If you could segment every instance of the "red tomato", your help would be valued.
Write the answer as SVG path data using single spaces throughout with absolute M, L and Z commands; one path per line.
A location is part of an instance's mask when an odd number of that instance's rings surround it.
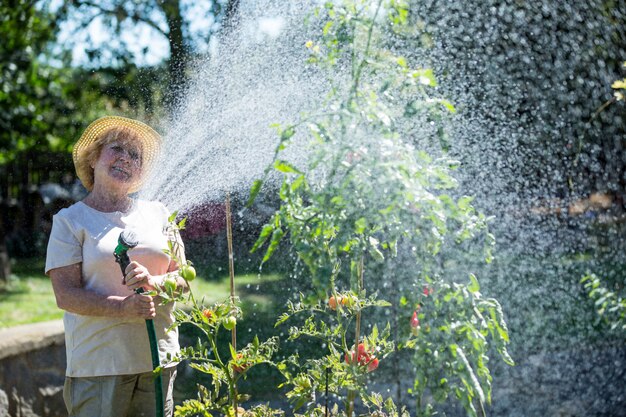
M 419 335 L 418 334 L 418 330 L 420 326 L 419 320 L 417 315 L 417 311 L 414 311 L 413 315 L 410 321 L 411 334 L 415 336 Z
M 379 362 L 380 361 L 376 358 L 374 358 L 368 363 L 367 368 L 367 372 L 371 372 L 377 369 Z
M 359 365 L 363 365 L 369 361 L 369 355 L 365 348 L 364 344 L 361 342 L 358 346 L 357 351 L 358 352 L 357 356 L 357 360 L 359 364 Z
M 372 357 L 371 353 L 367 351 L 363 343 L 359 343 L 357 347 L 357 353 L 353 350 L 346 354 L 345 355 L 345 362 L 349 364 L 356 364 L 360 366 L 364 366 L 368 365 L 368 372 L 370 371 L 369 367 L 371 363 L 372 371 L 378 367 L 378 359 Z M 373 365 L 372 362 L 376 362 Z

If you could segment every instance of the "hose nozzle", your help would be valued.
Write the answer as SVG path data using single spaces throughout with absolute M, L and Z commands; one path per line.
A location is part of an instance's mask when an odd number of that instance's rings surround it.
M 115 249 L 114 252 L 115 259 L 118 264 L 120 264 L 121 271 L 123 276 L 125 275 L 125 271 L 130 262 L 127 252 L 138 245 L 138 240 L 135 233 L 130 230 L 123 230 L 120 234 L 118 240 L 118 244 Z

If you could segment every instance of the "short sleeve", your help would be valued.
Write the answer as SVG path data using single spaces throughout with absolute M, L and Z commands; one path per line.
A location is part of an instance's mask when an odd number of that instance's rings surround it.
M 48 243 L 45 270 L 46 276 L 51 269 L 53 269 L 70 265 L 82 262 L 82 241 L 77 235 L 76 231 L 67 217 L 58 214 L 53 217 L 53 223 L 50 238 Z

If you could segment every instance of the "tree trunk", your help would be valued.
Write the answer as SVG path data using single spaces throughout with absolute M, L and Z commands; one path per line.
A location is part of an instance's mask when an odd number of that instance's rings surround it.
M 4 239 L 3 238 L 0 244 L 0 288 L 1 288 L 7 285 L 9 277 L 11 273 L 10 258 L 9 258 L 6 246 L 4 243 Z
M 224 14 L 222 27 L 225 32 L 229 32 L 235 29 L 239 21 L 239 0 L 229 0 L 226 6 Z
M 184 37 L 183 28 L 184 22 L 181 13 L 180 0 L 164 0 L 160 2 L 160 6 L 165 16 L 169 30 L 169 34 L 168 38 L 170 49 L 170 57 L 168 67 L 170 80 L 169 81 L 168 96 L 166 100 L 169 109 L 175 108 L 179 100 L 184 94 L 187 79 L 186 73 L 188 54 L 188 49 Z

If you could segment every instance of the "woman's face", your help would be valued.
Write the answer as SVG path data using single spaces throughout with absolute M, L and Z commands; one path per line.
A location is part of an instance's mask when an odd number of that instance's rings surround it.
M 118 189 L 122 191 L 127 190 L 140 179 L 142 170 L 142 159 L 141 150 L 135 141 L 125 140 L 115 140 L 104 145 L 100 151 L 100 155 L 93 166 L 94 170 L 94 186 L 99 185 L 103 185 L 108 188 Z

